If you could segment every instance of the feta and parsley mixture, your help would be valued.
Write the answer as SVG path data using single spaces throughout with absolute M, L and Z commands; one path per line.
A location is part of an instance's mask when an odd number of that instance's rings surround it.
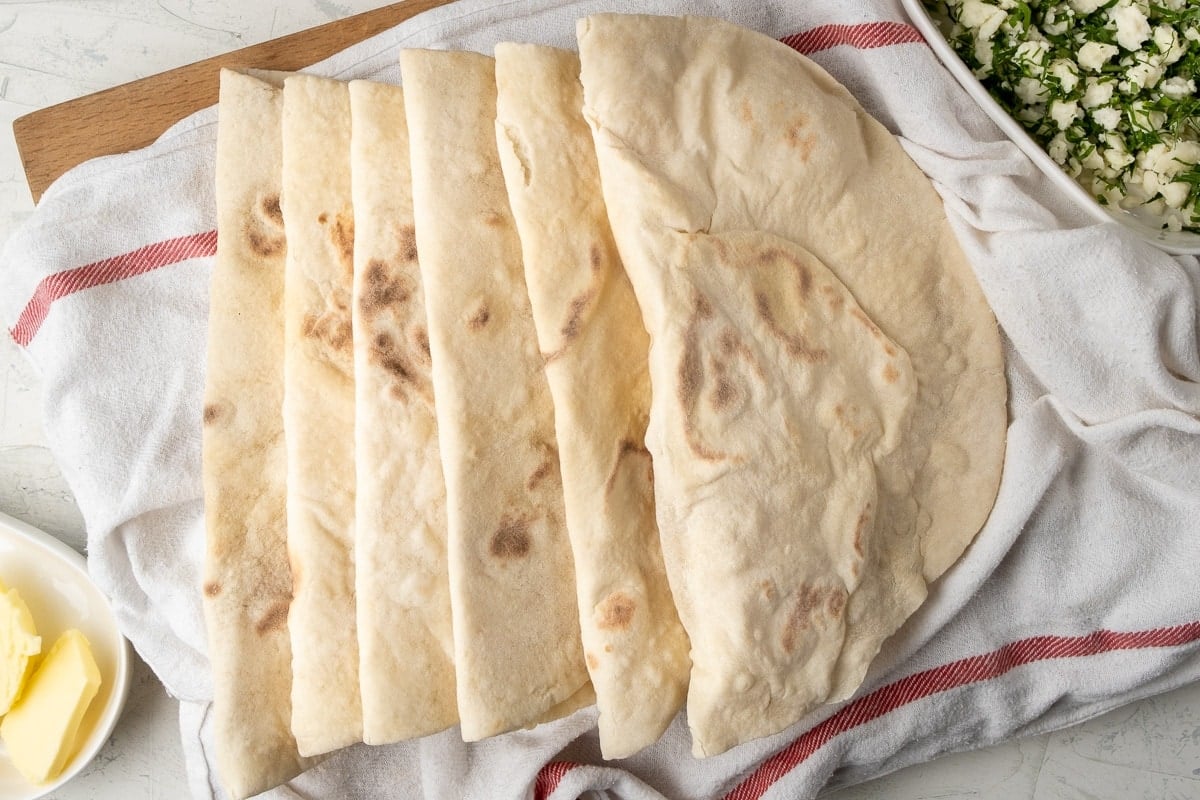
M 1197 71 L 1200 66 L 1200 1 L 1181 0 L 925 0 L 952 45 L 997 100 L 1066 171 L 1090 189 L 1101 204 L 1145 210 L 1161 221 L 1164 229 L 1200 231 L 1200 100 L 1197 96 Z

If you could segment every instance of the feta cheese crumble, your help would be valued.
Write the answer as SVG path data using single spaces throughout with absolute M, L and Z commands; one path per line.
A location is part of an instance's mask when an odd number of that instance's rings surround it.
M 1200 3 L 1187 0 L 925 0 L 949 41 L 1001 105 L 1040 143 L 1057 164 L 1091 190 L 1099 202 L 1155 215 L 1164 229 L 1200 231 L 1200 99 L 1197 95 L 1196 76 L 1200 71 Z

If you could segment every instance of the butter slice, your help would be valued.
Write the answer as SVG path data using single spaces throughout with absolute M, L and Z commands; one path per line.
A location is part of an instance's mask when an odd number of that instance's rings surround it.
M 0 582 L 0 718 L 7 713 L 19 696 L 33 666 L 33 657 L 41 652 L 41 639 L 38 635 L 32 616 L 16 589 L 8 589 Z
M 74 751 L 76 735 L 85 712 L 99 689 L 101 677 L 87 640 L 81 632 L 73 629 L 61 634 L 30 678 L 25 690 L 0 725 L 0 735 L 14 765 L 23 776 L 33 784 L 45 783 L 60 775 Z

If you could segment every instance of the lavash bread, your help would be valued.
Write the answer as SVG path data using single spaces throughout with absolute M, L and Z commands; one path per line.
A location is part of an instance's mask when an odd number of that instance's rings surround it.
M 292 646 L 292 728 L 301 754 L 315 756 L 362 740 L 362 717 L 359 687 L 355 600 L 354 539 L 355 482 L 354 429 L 355 412 L 351 306 L 354 225 L 350 179 L 350 100 L 346 83 L 297 74 L 286 79 L 281 127 L 283 140 L 283 217 L 287 235 L 283 420 L 287 447 L 287 543 L 292 571 L 293 599 L 288 620 Z
M 647 442 L 656 466 L 656 496 L 664 553 L 695 660 L 687 709 L 697 755 L 708 755 L 787 726 L 813 705 L 851 695 L 882 643 L 924 599 L 927 585 L 960 555 L 988 516 L 998 484 L 1006 431 L 1005 386 L 998 328 L 954 239 L 936 194 L 893 137 L 823 70 L 778 41 L 715 19 L 598 15 L 578 23 L 586 116 L 593 130 L 604 192 L 616 240 L 652 337 L 651 372 L 654 397 Z M 830 517 L 810 528 L 794 508 L 778 505 L 780 484 L 803 484 L 844 495 L 835 463 L 859 477 L 861 506 L 829 498 Z M 755 447 L 764 437 L 746 418 L 766 412 L 774 434 L 792 440 L 810 467 L 791 458 L 784 473 Z M 790 393 L 809 389 L 827 430 L 813 432 L 810 419 L 777 408 Z M 820 679 L 802 703 L 778 702 L 795 669 Z M 825 327 L 838 303 L 844 312 L 837 324 L 860 328 L 841 353 L 827 337 L 849 332 Z M 771 342 L 800 364 L 795 372 L 761 360 Z M 893 398 L 914 377 L 915 395 L 906 411 Z M 747 470 L 759 476 L 739 493 L 725 493 Z M 839 636 L 844 640 L 834 663 L 828 657 Z M 763 563 L 787 565 L 765 577 Z M 776 282 L 776 294 L 760 289 L 759 281 Z
M 616 251 L 603 202 L 591 133 L 583 119 L 578 57 L 573 52 L 533 45 L 501 44 L 496 46 L 497 141 L 509 198 L 522 247 L 525 279 L 553 403 L 567 522 L 574 559 L 581 633 L 587 667 L 598 699 L 600 744 L 604 758 L 626 758 L 657 740 L 683 704 L 690 665 L 687 640 L 670 595 L 654 515 L 652 465 L 644 441 L 651 396 L 647 366 L 649 343 L 636 301 Z
M 440 450 L 447 493 L 448 559 L 458 705 L 463 740 L 473 741 L 535 722 L 556 706 L 571 710 L 573 694 L 588 692 L 575 599 L 574 571 L 566 530 L 551 398 L 542 367 L 524 279 L 520 248 L 501 173 L 494 129 L 496 91 L 493 59 L 476 53 L 411 50 L 401 53 L 412 166 L 416 235 L 427 310 Z
M 202 477 L 205 502 L 206 544 L 202 598 L 213 674 L 215 753 L 225 791 L 236 800 L 260 793 L 300 773 L 309 763 L 299 756 L 291 730 L 291 648 L 286 624 L 292 589 L 286 550 L 285 497 L 285 450 L 282 420 L 284 326 L 283 309 L 285 237 L 280 208 L 281 175 L 280 126 L 282 100 L 279 82 L 222 69 L 216 161 L 216 211 L 220 233 L 211 281 L 202 441 Z
M 353 330 L 356 410 L 355 423 L 356 485 L 356 595 L 364 742 L 379 745 L 437 732 L 457 723 L 447 562 L 445 490 L 438 447 L 429 346 L 413 219 L 411 172 L 403 94 L 399 87 L 366 81 L 350 82 L 352 195 L 355 218 Z

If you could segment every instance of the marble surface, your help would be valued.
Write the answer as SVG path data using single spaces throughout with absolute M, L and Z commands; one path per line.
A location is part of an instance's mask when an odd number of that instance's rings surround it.
M 250 3 L 235 0 L 0 0 L 0 117 L 5 123 L 36 109 L 186 63 L 382 5 L 372 0 L 279 0 Z M 827 791 L 829 800 L 984 798 L 1144 800 L 1200 798 L 1200 686 L 1192 686 L 1124 708 L 1070 729 L 970 753 L 950 755 L 860 786 Z M 41 423 L 39 379 L 11 338 L 0 335 L 0 510 L 41 528 L 83 551 L 83 521 L 47 444 Z M 146 666 L 139 661 L 129 704 L 110 742 L 85 772 L 53 796 L 62 800 L 126 800 L 187 797 L 188 790 L 179 741 L 176 704 Z M 0 135 L 0 241 L 8 236 L 33 209 L 11 134 Z

